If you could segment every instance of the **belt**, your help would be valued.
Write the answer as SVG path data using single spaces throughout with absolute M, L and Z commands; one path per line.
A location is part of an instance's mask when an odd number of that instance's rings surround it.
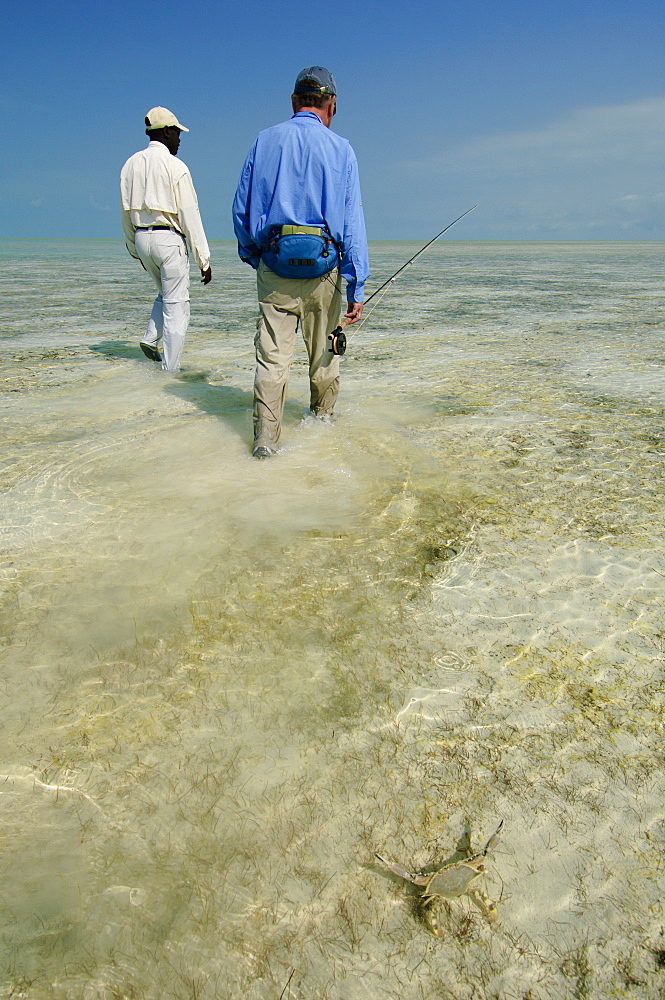
M 280 227 L 280 236 L 297 235 L 313 235 L 324 238 L 326 234 L 322 228 L 309 226 L 288 224 Z
M 170 231 L 175 233 L 185 239 L 185 235 L 174 227 L 167 225 L 153 225 L 155 226 L 150 226 L 142 227 L 144 226 L 135 227 L 135 231 Z

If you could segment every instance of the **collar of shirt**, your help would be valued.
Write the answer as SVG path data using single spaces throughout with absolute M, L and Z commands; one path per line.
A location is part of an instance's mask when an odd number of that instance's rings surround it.
M 323 126 L 323 123 L 321 119 L 318 115 L 313 112 L 309 111 L 299 111 L 292 116 L 292 119 L 313 119 Z

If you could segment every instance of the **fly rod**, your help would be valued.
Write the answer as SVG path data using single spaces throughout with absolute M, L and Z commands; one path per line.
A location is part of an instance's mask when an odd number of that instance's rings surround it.
M 478 206 L 474 205 L 448 225 L 420 249 L 388 279 L 378 288 L 373 292 L 365 302 L 365 306 L 380 292 L 396 279 L 400 273 L 406 269 L 413 261 L 446 232 Z M 343 329 L 349 324 L 344 320 L 332 333 L 328 334 L 328 338 L 331 342 L 330 351 L 335 355 L 345 355 L 347 341 Z

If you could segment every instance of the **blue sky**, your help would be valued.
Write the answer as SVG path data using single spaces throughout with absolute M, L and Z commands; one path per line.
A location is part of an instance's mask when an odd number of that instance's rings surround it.
M 3 9 L 0 104 L 3 114 L 3 153 L 0 164 L 0 235 L 12 237 L 118 237 L 117 178 L 124 159 L 144 145 L 143 116 L 155 104 L 171 108 L 192 131 L 183 137 L 180 154 L 192 172 L 208 237 L 231 238 L 230 205 L 243 158 L 260 129 L 288 117 L 293 80 L 303 65 L 328 65 L 338 82 L 339 108 L 333 127 L 352 142 L 359 160 L 369 238 L 425 240 L 475 202 L 480 207 L 449 234 L 458 239 L 665 239 L 665 14 L 661 0 L 543 0 L 469 0 L 465 3 L 430 0 L 408 4 L 365 2 L 345 6 L 258 0 L 251 4 L 163 2 L 89 4 L 54 1 Z

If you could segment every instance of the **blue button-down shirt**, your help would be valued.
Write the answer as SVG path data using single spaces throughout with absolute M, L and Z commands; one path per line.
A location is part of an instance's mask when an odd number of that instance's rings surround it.
M 347 283 L 347 301 L 362 301 L 364 284 L 369 274 L 367 243 L 356 156 L 349 142 L 326 127 L 314 112 L 300 111 L 289 120 L 261 132 L 244 162 L 233 205 L 233 219 L 240 257 L 256 267 L 260 258 L 261 250 L 277 227 L 287 224 L 325 227 L 342 250 L 340 273 Z

